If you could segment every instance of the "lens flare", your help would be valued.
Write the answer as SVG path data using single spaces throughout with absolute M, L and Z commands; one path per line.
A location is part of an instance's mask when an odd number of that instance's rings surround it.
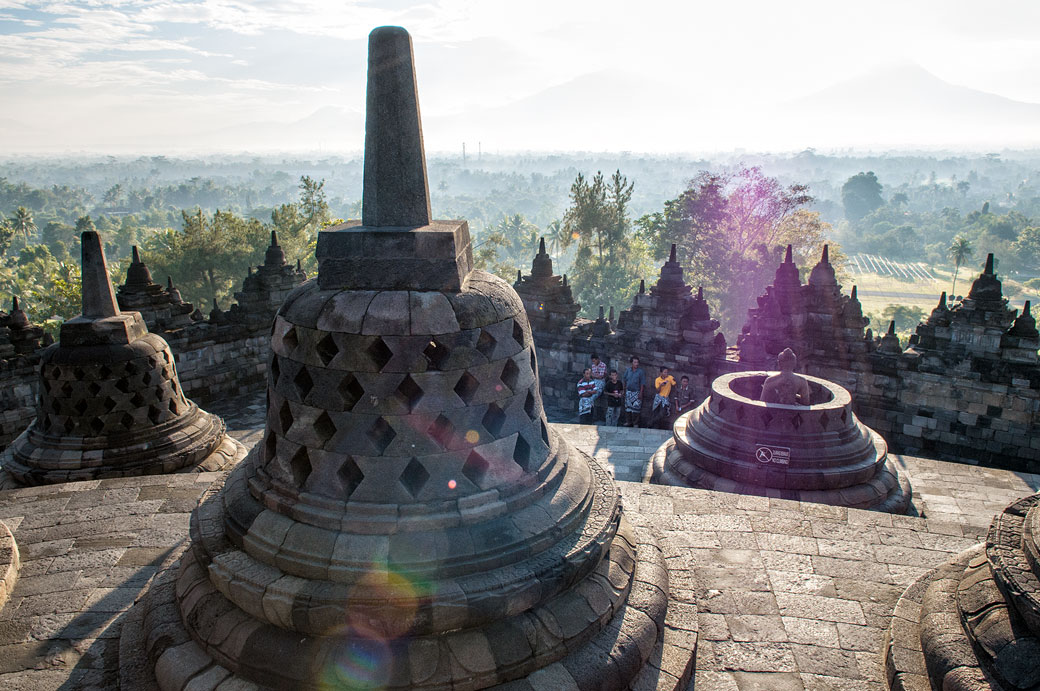
M 478 431 L 472 429 L 467 431 L 465 435 L 465 439 L 467 443 L 474 444 L 478 443 L 480 439 L 480 435 Z
M 456 480 L 452 479 L 448 481 L 448 487 L 451 491 L 452 490 L 456 489 L 457 485 L 457 484 Z

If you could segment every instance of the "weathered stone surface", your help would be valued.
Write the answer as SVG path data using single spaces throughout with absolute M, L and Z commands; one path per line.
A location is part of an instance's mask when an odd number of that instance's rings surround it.
M 767 372 L 744 372 L 720 376 L 712 384 L 712 394 L 698 408 L 679 417 L 673 427 L 673 438 L 654 453 L 652 482 L 675 484 L 847 506 L 906 513 L 912 497 L 909 486 L 896 467 L 888 461 L 886 443 L 878 434 L 861 424 L 852 411 L 851 395 L 843 387 L 815 377 L 806 377 L 811 397 L 808 405 L 771 403 L 759 400 Z
M 180 386 L 172 352 L 163 338 L 148 332 L 138 312 L 122 313 L 106 302 L 113 289 L 105 271 L 104 254 L 96 232 L 83 233 L 84 276 L 99 274 L 107 285 L 89 287 L 85 279 L 83 293 L 85 314 L 62 324 L 62 341 L 47 348 L 41 358 L 36 418 L 0 458 L 3 472 L 17 483 L 33 485 L 106 477 L 173 472 L 191 467 L 204 471 L 228 466 L 246 454 L 240 443 L 225 436 L 223 422 L 188 400 Z M 106 316 L 87 316 L 88 311 Z

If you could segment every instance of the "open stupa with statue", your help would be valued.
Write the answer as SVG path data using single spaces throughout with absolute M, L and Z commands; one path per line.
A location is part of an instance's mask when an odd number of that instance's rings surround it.
M 318 275 L 291 292 L 275 319 L 271 348 L 265 437 L 226 479 L 212 488 L 191 517 L 191 542 L 177 565 L 158 575 L 123 627 L 120 653 L 123 688 L 436 689 L 665 688 L 661 664 L 645 664 L 660 649 L 668 600 L 667 570 L 651 535 L 629 526 L 611 475 L 548 427 L 541 402 L 534 345 L 523 304 L 509 283 L 472 267 L 472 249 L 466 221 L 432 221 L 410 39 L 402 28 L 383 26 L 370 34 L 363 218 L 321 231 L 317 245 Z
M 888 456 L 886 442 L 879 434 L 859 421 L 853 412 L 851 395 L 845 388 L 824 379 L 795 373 L 798 356 L 788 347 L 777 356 L 780 372 L 753 371 L 724 374 L 713 381 L 710 394 L 697 408 L 679 417 L 673 425 L 673 436 L 651 458 L 651 482 L 899 513 L 906 513 L 912 500 L 909 482 Z

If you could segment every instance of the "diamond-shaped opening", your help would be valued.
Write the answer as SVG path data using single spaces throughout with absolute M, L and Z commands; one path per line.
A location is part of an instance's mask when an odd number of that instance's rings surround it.
M 795 414 L 791 419 L 791 425 L 795 430 L 799 429 L 803 421 L 799 414 Z
M 306 447 L 301 446 L 292 457 L 290 461 L 290 468 L 292 475 L 294 485 L 301 487 L 305 484 L 312 470 Z
M 323 337 L 317 344 L 316 351 L 323 364 L 327 365 L 339 354 L 339 348 L 332 334 L 330 333 Z
M 287 434 L 294 421 L 290 405 L 284 401 L 278 413 L 278 415 L 282 430 L 282 434 Z
M 448 357 L 450 353 L 447 347 L 437 342 L 436 339 L 431 339 L 429 343 L 423 351 L 423 354 L 427 360 L 429 368 L 436 369 L 440 369 L 442 365 Z
M 409 412 L 412 412 L 423 396 L 423 391 L 413 379 L 407 374 L 397 389 L 397 395 L 407 408 Z
M 297 347 L 299 343 L 298 336 L 295 327 L 291 327 L 284 335 L 282 339 L 283 344 L 291 351 Z
M 496 345 L 497 341 L 486 329 L 482 329 L 477 342 L 476 347 L 479 352 L 490 359 Z
M 125 413 L 119 420 L 120 424 L 127 430 L 131 429 L 134 425 L 134 419 L 129 413 Z
M 142 377 L 142 381 L 145 386 L 151 385 L 153 381 L 153 372 L 147 370 Z
M 537 369 L 537 365 L 535 351 L 532 347 L 530 353 L 531 367 L 533 372 L 537 375 L 538 370 Z
M 162 412 L 159 408 L 154 405 L 150 405 L 148 415 L 149 420 L 154 424 L 158 424 L 162 418 Z
M 540 423 L 541 430 L 541 434 L 544 444 L 549 447 L 549 439 L 548 430 L 546 425 L 544 421 Z
M 40 422 L 40 418 L 37 418 L 37 420 L 40 424 L 45 432 L 49 432 L 53 425 L 53 420 L 50 415 L 46 415 L 42 417 L 42 422 Z
M 491 464 L 482 456 L 474 450 L 470 453 L 462 467 L 462 474 L 476 486 L 483 488 L 483 483 Z
M 166 388 L 160 384 L 160 385 L 156 386 L 155 391 L 155 396 L 157 400 L 162 401 L 166 394 Z
M 501 376 L 501 380 L 508 386 L 511 391 L 515 391 L 520 373 L 519 369 L 515 362 L 511 359 L 507 359 L 504 365 Z
M 91 396 L 97 396 L 101 389 L 101 386 L 96 382 L 91 382 L 88 387 L 88 391 Z
M 168 406 L 170 411 L 175 415 L 180 415 L 180 407 L 178 403 L 175 398 L 170 398 Z
M 106 365 L 102 365 L 99 371 L 99 377 L 102 379 L 107 379 L 111 374 L 111 369 Z
M 74 423 L 71 418 L 67 418 L 64 423 L 63 427 L 67 433 L 71 433 L 75 427 Z
M 845 424 L 847 421 L 847 414 L 846 410 L 843 409 L 840 418 L 842 423 Z
M 313 426 L 316 433 L 323 443 L 326 442 L 334 436 L 337 431 L 337 428 L 327 412 L 323 411 L 315 421 Z
M 138 372 L 138 368 L 132 361 L 128 361 L 125 366 L 125 371 L 128 376 L 133 376 Z
M 116 381 L 115 388 L 123 393 L 128 393 L 130 389 L 129 383 L 128 379 L 124 377 Z
M 393 357 L 393 352 L 386 344 L 382 338 L 376 337 L 366 350 L 367 353 L 378 370 L 382 370 Z
M 455 385 L 454 390 L 456 393 L 465 404 L 469 405 L 472 399 L 479 387 L 479 381 L 466 370 Z
M 293 380 L 294 385 L 301 399 L 301 400 L 305 399 L 313 387 L 313 381 L 306 367 L 301 367 L 299 371 Z
M 272 383 L 277 384 L 280 374 L 280 367 L 278 355 L 272 354 L 271 367 L 270 365 L 271 379 Z
M 268 432 L 264 440 L 264 462 L 268 463 L 275 458 L 277 446 L 277 438 L 273 432 Z
M 497 437 L 501 431 L 506 419 L 506 415 L 498 405 L 494 403 L 490 403 L 486 412 L 482 419 L 483 426 L 493 435 Z
M 337 473 L 342 482 L 345 494 L 344 499 L 348 499 L 358 487 L 364 478 L 364 475 L 352 457 L 348 456 L 339 469 Z
M 51 402 L 51 412 L 57 414 L 61 412 L 61 407 L 57 399 L 51 399 L 50 404 Z
M 513 460 L 525 471 L 529 470 L 530 456 L 531 449 L 529 444 L 521 435 L 517 435 L 517 439 L 513 454 Z
M 450 420 L 443 415 L 439 415 L 427 430 L 427 434 L 443 448 L 447 448 L 454 434 L 454 425 Z
M 73 376 L 77 381 L 81 381 L 84 379 L 85 373 L 83 369 L 79 367 L 75 367 L 73 371 Z
M 529 418 L 534 419 L 536 414 L 536 401 L 533 392 L 529 391 L 526 397 L 524 407 L 525 412 Z
M 70 397 L 74 390 L 72 385 L 70 382 L 66 382 L 61 389 L 62 394 L 66 397 Z
M 114 399 L 110 397 L 106 397 L 102 404 L 106 412 L 112 412 L 118 404 Z
M 367 436 L 372 443 L 378 454 L 382 454 L 390 444 L 396 436 L 396 433 L 383 417 L 378 417 L 366 433 Z
M 827 429 L 831 421 L 829 417 L 826 412 L 822 412 L 819 418 L 819 422 L 822 429 L 825 430 Z
M 61 377 L 61 368 L 57 366 L 54 366 L 52 372 L 51 377 L 54 379 L 60 379 Z
M 423 465 L 413 457 L 406 466 L 400 476 L 399 481 L 414 498 L 418 498 L 419 494 L 429 479 L 430 475 Z
M 142 406 L 145 401 L 144 397 L 139 392 L 135 392 L 135 394 L 131 397 L 130 401 L 133 406 L 138 407 Z
M 86 400 L 82 399 L 75 404 L 74 409 L 78 414 L 83 415 L 86 411 L 88 407 Z
M 91 430 L 95 436 L 100 435 L 104 428 L 104 422 L 98 417 L 93 417 L 89 425 Z
M 352 374 L 348 374 L 343 377 L 338 388 L 340 394 L 346 411 L 350 412 L 364 394 L 364 389 Z
M 525 345 L 524 332 L 522 327 L 518 321 L 514 319 L 512 333 L 514 339 L 522 349 Z
M 153 356 L 149 356 L 148 361 L 150 368 L 155 369 L 159 366 L 158 359 Z

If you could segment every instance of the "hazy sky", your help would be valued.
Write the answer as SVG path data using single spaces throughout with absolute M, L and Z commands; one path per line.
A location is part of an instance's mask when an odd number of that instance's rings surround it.
M 451 150 L 481 140 L 485 149 L 706 150 L 737 147 L 783 149 L 808 146 L 999 145 L 1040 144 L 1040 106 L 1022 108 L 997 99 L 980 103 L 974 117 L 944 129 L 944 109 L 964 114 L 977 93 L 943 90 L 950 102 L 937 107 L 929 89 L 954 85 L 1040 105 L 1040 1 L 959 0 L 852 3 L 824 1 L 677 2 L 586 0 L 431 0 L 427 2 L 334 0 L 130 0 L 63 2 L 0 0 L 0 145 L 10 150 L 242 148 L 359 148 L 367 33 L 378 24 L 401 24 L 413 34 L 428 149 Z M 857 113 L 877 103 L 878 115 L 840 126 L 842 108 Z M 816 126 L 802 128 L 791 112 L 828 112 Z M 310 125 L 286 126 L 281 144 L 276 129 L 254 124 L 302 121 L 321 110 Z M 893 118 L 909 94 L 927 94 L 911 113 Z M 826 89 L 857 77 L 854 93 Z M 1022 127 L 1004 127 L 1005 113 L 1014 111 Z

